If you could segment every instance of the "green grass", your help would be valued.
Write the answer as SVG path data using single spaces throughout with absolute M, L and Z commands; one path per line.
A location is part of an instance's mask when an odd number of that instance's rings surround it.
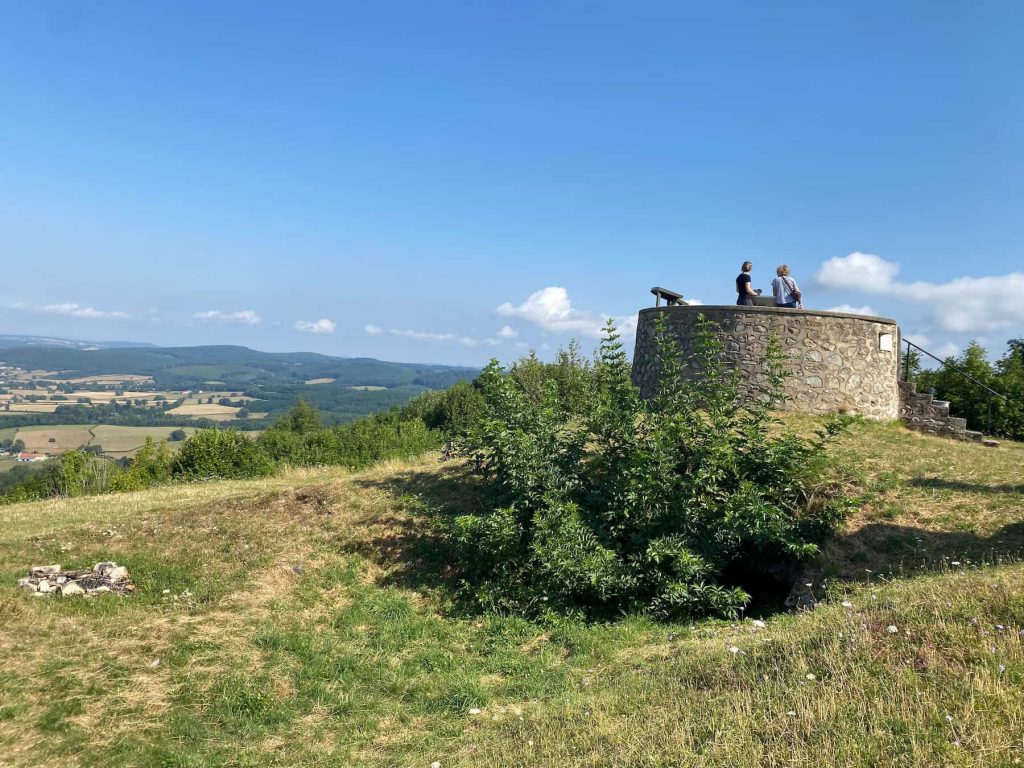
M 814 568 L 831 578 L 825 601 L 811 612 L 770 616 L 762 628 L 747 620 L 665 625 L 634 617 L 597 625 L 466 613 L 453 602 L 444 550 L 431 534 L 430 515 L 454 513 L 477 502 L 463 469 L 427 458 L 352 474 L 336 469 L 294 472 L 262 480 L 174 486 L 134 494 L 40 502 L 0 510 L 0 765 L 249 766 L 481 766 L 848 766 L 1008 766 L 1023 758 L 1024 567 L 1013 558 L 1024 508 L 1020 445 L 994 450 L 910 434 L 895 426 L 862 424 L 839 444 L 840 472 L 860 486 L 865 504 Z M 70 601 L 25 597 L 12 584 L 31 564 L 57 562 L 72 568 L 105 559 L 127 564 L 139 588 L 135 597 Z

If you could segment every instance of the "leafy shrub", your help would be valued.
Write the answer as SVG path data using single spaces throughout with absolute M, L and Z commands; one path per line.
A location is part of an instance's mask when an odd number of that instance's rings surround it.
M 170 481 L 172 473 L 172 457 L 165 442 L 155 443 L 152 437 L 147 436 L 144 446 L 139 449 L 127 469 L 123 471 L 113 484 L 116 490 L 139 490 Z
M 598 617 L 639 610 L 662 618 L 707 614 L 731 615 L 751 599 L 741 586 L 729 583 L 723 575 L 739 562 L 791 562 L 811 555 L 842 518 L 846 504 L 823 482 L 827 440 L 842 428 L 838 422 L 829 423 L 813 440 L 778 431 L 770 411 L 780 400 L 784 373 L 778 340 L 770 346 L 757 399 L 743 401 L 735 372 L 725 366 L 712 324 L 701 318 L 694 352 L 685 361 L 663 325 L 658 329 L 658 392 L 645 401 L 631 381 L 631 368 L 611 323 L 592 367 L 570 354 L 556 377 L 529 358 L 507 372 L 494 360 L 479 379 L 487 410 L 468 447 L 488 487 L 493 508 L 457 518 L 449 531 L 474 596 L 488 606 L 525 612 L 552 610 Z M 683 379 L 684 364 L 699 369 L 699 378 Z
M 207 478 L 245 478 L 265 476 L 273 473 L 275 466 L 274 461 L 258 444 L 243 433 L 234 430 L 200 429 L 186 440 L 172 462 L 171 469 L 173 475 L 192 479 Z
M 450 437 L 461 437 L 472 431 L 483 416 L 485 405 L 483 396 L 479 389 L 469 382 L 461 381 L 445 390 L 430 390 L 411 400 L 400 412 L 403 419 L 421 419 L 429 429 L 440 430 Z
M 273 460 L 298 466 L 337 465 L 360 468 L 388 459 L 412 457 L 438 447 L 441 441 L 440 433 L 433 431 L 419 418 L 405 418 L 397 411 L 373 416 L 345 425 L 328 428 L 321 426 L 315 411 L 302 401 L 259 437 L 258 445 Z

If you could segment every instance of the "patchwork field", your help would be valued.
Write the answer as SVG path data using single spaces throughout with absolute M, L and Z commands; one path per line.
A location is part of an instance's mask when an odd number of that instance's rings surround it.
M 240 408 L 215 404 L 204 403 L 202 404 L 185 404 L 169 410 L 167 413 L 174 415 L 206 418 L 216 421 L 223 421 L 230 420 L 235 418 Z
M 15 430 L 5 430 L 0 439 L 19 439 L 24 442 L 26 450 L 54 454 L 91 446 L 100 446 L 104 454 L 114 458 L 131 457 L 145 442 L 146 436 L 151 436 L 155 441 L 166 440 L 173 431 L 181 429 L 188 435 L 196 431 L 193 427 L 131 427 L 104 425 L 62 425 L 53 427 L 45 426 L 22 427 Z M 180 443 L 170 442 L 169 447 L 175 451 Z
M 92 439 L 89 444 L 102 446 L 103 454 L 118 458 L 129 456 L 133 456 L 136 451 L 144 445 L 147 436 L 152 437 L 154 441 L 167 440 L 171 432 L 181 429 L 189 436 L 197 430 L 191 427 L 131 427 L 104 425 L 99 425 L 92 428 Z M 169 441 L 168 445 L 171 450 L 176 450 L 182 443 Z
M 336 380 L 333 378 L 319 378 L 315 379 L 311 379 L 304 382 L 307 385 L 315 385 L 332 383 Z
M 5 410 L 0 411 L 0 416 L 7 414 L 30 413 L 53 413 L 61 403 L 29 402 L 9 402 L 4 405 Z
M 333 469 L 291 472 L 263 480 L 173 486 L 137 493 L 0 507 L 0 755 L 12 765 L 258 766 L 465 766 L 774 768 L 795 767 L 1014 766 L 1024 757 L 1024 567 L 1018 559 L 1024 543 L 1024 446 L 1006 443 L 996 450 L 917 435 L 894 426 L 861 423 L 838 446 L 841 475 L 860 484 L 861 508 L 815 567 L 835 574 L 814 611 L 663 625 L 635 616 L 597 625 L 559 619 L 544 623 L 474 612 L 452 600 L 458 572 L 433 524 L 481 503 L 464 467 L 427 458 L 351 473 Z M 136 595 L 76 601 L 26 597 L 13 584 L 35 562 L 84 567 L 105 559 L 126 564 L 138 588 Z M 51 637 L 75 638 L 71 647 L 39 641 Z
M 18 428 L 16 438 L 24 442 L 26 450 L 48 453 L 57 453 L 76 449 L 88 445 L 93 438 L 89 426 L 75 426 L 69 425 L 52 427 L 47 426 Z

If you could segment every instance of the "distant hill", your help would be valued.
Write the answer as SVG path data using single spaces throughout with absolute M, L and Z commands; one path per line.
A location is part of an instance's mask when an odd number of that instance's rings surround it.
M 239 346 L 158 347 L 152 346 L 81 348 L 53 345 L 25 345 L 0 348 L 0 361 L 23 369 L 54 371 L 56 379 L 109 374 L 128 374 L 152 376 L 158 387 L 169 389 L 207 389 L 214 386 L 235 390 L 252 388 L 302 385 L 308 380 L 331 379 L 334 387 L 368 386 L 390 388 L 409 386 L 444 388 L 460 380 L 474 377 L 479 369 L 454 366 L 387 362 L 370 358 L 344 358 L 312 353 L 270 353 Z
M 6 335 L 0 334 L 0 349 L 26 347 L 37 348 L 78 349 L 82 350 L 91 349 L 152 347 L 155 346 L 147 343 L 120 341 L 85 341 L 51 337 L 16 335 Z

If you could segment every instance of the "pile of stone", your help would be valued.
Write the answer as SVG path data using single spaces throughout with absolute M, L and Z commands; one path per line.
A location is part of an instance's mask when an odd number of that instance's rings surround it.
M 91 569 L 79 570 L 62 570 L 61 565 L 36 566 L 32 567 L 28 577 L 18 579 L 18 586 L 37 596 L 59 595 L 63 597 L 80 596 L 89 597 L 106 593 L 130 594 L 135 591 L 135 587 L 130 580 L 128 570 L 112 561 L 96 563 Z

